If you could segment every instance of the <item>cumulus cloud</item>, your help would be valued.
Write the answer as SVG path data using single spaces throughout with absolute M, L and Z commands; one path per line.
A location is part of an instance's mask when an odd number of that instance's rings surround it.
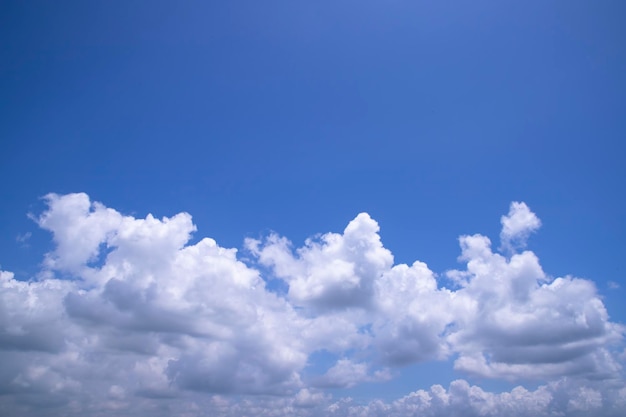
M 422 262 L 416 261 L 411 267 L 404 264 L 397 265 L 387 271 L 376 281 L 376 307 L 374 314 L 372 330 L 375 337 L 375 344 L 382 362 L 391 365 L 400 366 L 430 359 L 443 359 L 450 353 L 445 334 L 447 326 L 454 320 L 453 301 L 454 294 L 445 288 L 439 289 L 434 273 Z
M 328 233 L 321 236 L 319 240 L 308 239 L 304 246 L 296 250 L 296 255 L 292 253 L 291 244 L 287 239 L 272 235 L 263 243 L 253 240 L 247 240 L 247 247 L 257 256 L 263 265 L 273 267 L 276 276 L 285 280 L 289 285 L 289 297 L 294 303 L 321 309 L 343 309 L 351 307 L 368 307 L 373 301 L 375 280 L 385 271 L 389 269 L 393 262 L 393 257 L 390 251 L 383 247 L 378 231 L 380 226 L 366 213 L 362 213 L 349 223 L 342 234 Z
M 462 259 L 468 263 L 466 271 L 450 271 L 452 277 L 464 277 L 463 288 L 455 292 L 457 314 L 448 339 L 460 356 L 454 364 L 457 369 L 485 377 L 524 378 L 543 378 L 564 375 L 584 375 L 595 378 L 615 376 L 620 370 L 620 366 L 606 348 L 621 340 L 624 330 L 623 326 L 610 322 L 605 308 L 592 282 L 571 277 L 566 277 L 550 280 L 542 270 L 537 257 L 530 251 L 515 254 L 509 259 L 491 251 L 489 238 L 478 235 L 461 237 Z
M 3 350 L 40 351 L 61 355 L 73 351 L 77 356 L 75 362 L 65 373 L 76 379 L 97 359 L 90 372 L 97 372 L 101 363 L 105 368 L 100 378 L 111 382 L 115 392 L 133 392 L 138 395 L 156 397 L 177 395 L 178 390 L 236 393 L 294 393 L 301 385 L 298 372 L 307 362 L 307 345 L 292 336 L 301 332 L 305 323 L 297 317 L 289 304 L 266 290 L 259 274 L 236 259 L 236 250 L 221 248 L 211 239 L 206 238 L 194 245 L 185 245 L 195 229 L 188 214 L 183 213 L 170 218 L 157 219 L 150 215 L 142 220 L 123 215 L 98 203 L 92 203 L 85 194 L 53 195 L 47 197 L 49 208 L 39 219 L 40 226 L 51 231 L 57 246 L 45 259 L 51 278 L 29 283 L 16 281 L 9 273 L 2 273 L 4 330 L 0 337 Z M 32 379 L 42 379 L 51 366 L 49 358 L 41 356 L 42 365 L 34 371 L 16 369 L 9 384 L 33 387 Z M 53 276 L 65 277 L 70 272 L 72 279 L 59 279 Z M 95 262 L 105 249 L 104 259 Z
M 537 230 L 541 222 L 524 203 L 512 203 L 509 214 L 503 217 L 501 238 L 505 254 L 494 252 L 486 235 L 460 237 L 462 268 L 437 275 L 423 261 L 394 265 L 392 253 L 382 245 L 377 222 L 362 212 L 340 233 L 327 233 L 308 240 L 299 248 L 277 233 L 260 240 L 246 240 L 245 247 L 259 263 L 243 262 L 236 249 L 223 248 L 211 237 L 188 243 L 196 228 L 187 212 L 168 217 L 131 217 L 91 200 L 86 194 L 47 195 L 47 208 L 36 220 L 40 227 L 51 232 L 56 246 L 45 258 L 42 273 L 30 281 L 19 281 L 7 270 L 0 273 L 0 413 L 11 415 L 39 415 L 44 407 L 50 415 L 292 415 L 310 416 L 447 415 L 619 415 L 626 407 L 626 391 L 621 374 L 623 326 L 611 321 L 593 282 L 569 276 L 554 279 L 545 273 L 533 251 L 522 251 L 529 234 Z M 355 403 L 348 398 L 333 400 L 326 389 L 354 387 L 365 382 L 383 383 L 409 363 L 453 359 L 456 371 L 485 378 L 552 381 L 531 392 L 522 387 L 501 394 L 489 393 L 463 380 L 414 392 L 393 402 Z M 316 376 L 311 368 L 315 352 L 328 352 L 339 360 Z M 288 291 L 281 295 L 266 288 L 266 280 L 283 280 Z M 254 267 L 266 266 L 267 277 Z
M 456 416 L 471 417 L 476 416 L 501 417 L 584 416 L 592 415 L 599 416 L 618 416 L 625 411 L 622 404 L 623 389 L 596 384 L 590 385 L 581 385 L 577 382 L 562 379 L 539 387 L 532 392 L 519 385 L 508 392 L 496 393 L 486 391 L 463 380 L 454 380 L 447 389 L 440 385 L 433 385 L 429 390 L 418 390 L 394 401 L 386 402 L 378 400 L 363 404 L 357 404 L 350 399 L 338 401 L 327 408 L 328 415 L 339 416 L 381 417 L 386 416 L 400 417 L 405 416 L 426 416 L 431 417 Z
M 500 235 L 501 243 L 505 249 L 511 250 L 515 247 L 519 247 L 524 248 L 530 234 L 538 230 L 541 225 L 541 221 L 529 208 L 524 202 L 512 202 L 510 206 L 509 213 L 501 218 L 502 230 Z

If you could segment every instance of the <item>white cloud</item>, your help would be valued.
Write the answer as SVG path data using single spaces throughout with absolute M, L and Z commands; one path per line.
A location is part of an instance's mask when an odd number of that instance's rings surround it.
M 383 362 L 397 366 L 430 359 L 444 359 L 449 352 L 447 340 L 442 336 L 448 324 L 454 320 L 453 309 L 453 293 L 445 289 L 439 289 L 433 272 L 423 263 L 418 261 L 411 266 L 400 264 L 385 272 L 376 282 L 376 295 L 377 307 L 373 325 L 376 347 Z
M 144 220 L 125 216 L 98 203 L 91 203 L 84 193 L 64 196 L 51 195 L 47 197 L 49 208 L 39 219 L 39 225 L 53 232 L 57 248 L 47 256 L 46 266 L 52 272 L 71 273 L 79 278 L 73 281 L 52 279 L 31 283 L 18 282 L 7 274 L 2 275 L 3 285 L 10 290 L 3 292 L 7 332 L 2 332 L 3 348 L 60 352 L 76 349 L 83 359 L 97 356 L 104 365 L 120 367 L 110 378 L 113 383 L 127 381 L 131 386 L 121 386 L 123 390 L 150 396 L 170 396 L 176 394 L 172 387 L 210 392 L 277 393 L 292 392 L 301 385 L 297 371 L 306 365 L 307 347 L 301 341 L 292 337 L 304 323 L 286 302 L 266 290 L 257 272 L 237 260 L 235 250 L 221 248 L 211 239 L 204 239 L 194 245 L 184 246 L 195 229 L 188 214 L 182 214 L 160 220 L 148 215 Z M 92 264 L 105 246 L 109 252 L 96 265 Z M 76 334 L 68 334 L 68 326 L 78 329 Z M 33 311 L 24 311 L 23 305 L 33 305 Z M 26 374 L 17 375 L 20 384 Z
M 620 416 L 626 410 L 617 399 L 621 394 L 621 389 L 602 385 L 587 386 L 565 380 L 543 385 L 531 392 L 520 385 L 509 392 L 493 393 L 471 385 L 465 380 L 452 381 L 447 390 L 440 385 L 434 385 L 428 390 L 418 390 L 391 402 L 376 400 L 360 406 L 351 401 L 339 400 L 329 407 L 330 415 L 339 416 L 379 417 L 386 416 L 416 416 L 441 417 L 446 416 L 519 417 L 566 416 Z
M 500 237 L 503 248 L 508 249 L 512 249 L 516 247 L 525 248 L 527 240 L 530 234 L 538 230 L 541 226 L 541 222 L 538 217 L 534 214 L 524 202 L 511 202 L 509 214 L 501 218 L 502 229 Z
M 348 359 L 344 358 L 337 361 L 337 363 L 326 372 L 322 377 L 317 379 L 314 383 L 317 387 L 346 388 L 350 388 L 363 382 L 376 382 L 391 380 L 391 374 L 388 369 L 381 369 L 371 373 L 370 366 L 366 363 L 358 363 Z
M 245 244 L 262 265 L 270 267 L 273 279 L 283 279 L 289 288 L 285 296 L 269 291 L 260 272 L 238 259 L 237 250 L 221 247 L 209 237 L 192 244 L 187 243 L 196 229 L 188 213 L 158 219 L 129 217 L 79 194 L 48 195 L 48 208 L 36 221 L 52 234 L 57 247 L 46 256 L 43 273 L 35 281 L 19 281 L 9 272 L 0 272 L 0 411 L 13 415 L 38 415 L 42 406 L 52 415 L 298 415 L 305 416 L 328 415 L 500 415 L 523 416 L 570 414 L 619 415 L 626 407 L 626 397 L 617 350 L 624 333 L 623 327 L 611 321 L 593 282 L 572 277 L 552 278 L 545 274 L 534 252 L 517 250 L 541 223 L 524 203 L 513 203 L 509 215 L 503 217 L 502 241 L 507 243 L 507 256 L 492 252 L 490 240 L 482 235 L 460 237 L 464 270 L 449 271 L 444 282 L 422 262 L 394 265 L 392 253 L 381 244 L 378 224 L 365 213 L 359 214 L 341 234 L 328 233 L 306 241 L 303 247 L 294 249 L 287 239 L 274 234 L 262 241 L 248 240 Z M 447 389 L 437 385 L 394 401 L 356 405 L 348 399 L 333 400 L 322 388 L 353 387 L 364 382 L 385 381 L 409 363 L 454 358 L 456 370 L 481 377 L 520 380 L 535 378 L 545 381 L 566 377 L 561 383 L 549 382 L 533 392 L 519 387 L 508 393 L 493 394 L 459 379 Z M 320 377 L 309 375 L 313 352 L 327 351 L 341 358 Z M 454 288 L 443 287 L 451 278 Z
M 329 233 L 322 235 L 318 241 L 310 239 L 293 256 L 290 241 L 272 234 L 262 246 L 260 241 L 248 240 L 247 246 L 259 259 L 262 264 L 273 267 L 276 276 L 285 280 L 289 285 L 289 298 L 295 303 L 321 310 L 342 309 L 352 307 L 369 307 L 373 301 L 375 280 L 393 264 L 393 257 L 390 251 L 384 248 L 378 235 L 379 225 L 366 213 L 362 213 L 349 223 L 342 234 Z
M 296 394 L 293 400 L 294 406 L 304 408 L 309 408 L 318 406 L 326 402 L 330 399 L 330 396 L 325 394 L 322 392 L 311 389 L 303 388 Z
M 16 280 L 11 272 L 0 271 L 0 325 L 3 329 L 0 333 L 0 345 L 4 350 L 58 353 L 64 349 L 65 343 L 65 334 L 69 330 L 62 321 L 64 317 L 63 298 L 72 284 L 66 281 L 50 280 L 39 282 L 25 282 Z
M 455 365 L 457 369 L 485 377 L 504 378 L 544 378 L 565 375 L 586 375 L 590 377 L 614 377 L 621 367 L 605 349 L 621 339 L 624 331 L 622 326 L 610 322 L 605 308 L 592 282 L 570 277 L 558 278 L 550 281 L 543 272 L 535 255 L 528 251 L 513 255 L 510 259 L 491 252 L 489 239 L 479 235 L 461 237 L 462 258 L 467 264 L 467 271 L 453 271 L 452 276 L 465 276 L 464 287 L 455 293 L 457 313 L 453 328 L 448 339 L 460 356 Z
M 61 196 L 54 194 L 49 194 L 44 198 L 49 208 L 38 219 L 39 226 L 53 233 L 56 249 L 47 255 L 46 264 L 48 268 L 80 275 L 87 262 L 95 260 L 100 250 L 100 245 L 106 243 L 108 235 L 118 228 L 122 220 L 122 216 L 116 211 L 105 207 L 99 203 L 91 203 L 88 196 L 83 193 Z

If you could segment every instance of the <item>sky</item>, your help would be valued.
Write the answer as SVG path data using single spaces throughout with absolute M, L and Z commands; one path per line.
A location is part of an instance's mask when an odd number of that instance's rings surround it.
M 622 0 L 582 1 L 255 1 L 225 2 L 105 1 L 21 2 L 9 0 L 0 3 L 0 414 L 15 416 L 479 416 L 626 416 L 626 406 L 625 207 L 626 5 Z

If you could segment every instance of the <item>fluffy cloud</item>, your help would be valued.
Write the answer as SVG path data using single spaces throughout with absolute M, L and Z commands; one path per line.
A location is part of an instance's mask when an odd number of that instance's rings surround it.
M 411 266 L 402 264 L 394 266 L 377 280 L 376 291 L 376 304 L 372 329 L 375 336 L 375 344 L 382 361 L 387 364 L 398 366 L 430 359 L 444 359 L 450 352 L 445 335 L 446 327 L 454 320 L 453 301 L 454 294 L 448 290 L 439 288 L 434 274 L 424 263 L 417 261 Z
M 322 235 L 319 241 L 308 239 L 305 246 L 296 250 L 297 257 L 292 254 L 290 241 L 272 234 L 262 246 L 260 241 L 248 240 L 247 247 L 257 256 L 263 265 L 273 267 L 277 277 L 286 280 L 289 285 L 289 297 L 295 303 L 320 309 L 343 309 L 351 307 L 366 307 L 372 304 L 374 293 L 374 284 L 378 277 L 392 265 L 393 257 L 390 251 L 384 248 L 378 235 L 379 225 L 366 213 L 361 213 L 348 224 L 343 234 L 329 233 Z
M 341 233 L 328 233 L 307 241 L 299 248 L 277 234 L 244 243 L 260 265 L 270 269 L 268 278 L 238 257 L 237 250 L 221 247 L 210 237 L 188 244 L 196 229 L 188 213 L 163 218 L 126 216 L 81 194 L 48 195 L 48 209 L 36 219 L 40 227 L 51 232 L 56 248 L 45 256 L 42 273 L 30 282 L 19 281 L 9 272 L 0 272 L 0 414 L 37 415 L 43 406 L 50 415 L 126 415 L 140 412 L 155 415 L 398 415 L 537 415 L 618 414 L 626 408 L 626 396 L 618 353 L 625 329 L 611 321 L 593 282 L 573 277 L 551 278 L 544 273 L 534 252 L 521 251 L 529 234 L 537 230 L 541 222 L 524 203 L 512 203 L 509 214 L 503 217 L 501 239 L 505 254 L 493 252 L 489 238 L 479 235 L 460 237 L 463 268 L 438 275 L 422 262 L 394 265 L 392 253 L 382 245 L 377 222 L 361 212 Z M 437 385 L 394 401 L 356 405 L 349 399 L 333 400 L 326 390 L 386 381 L 408 363 L 454 358 L 455 370 L 487 378 L 558 380 L 531 391 L 519 387 L 508 393 L 492 394 L 461 380 L 453 382 L 447 390 Z M 266 288 L 266 279 L 283 279 L 289 291 L 280 295 Z M 312 362 L 316 352 L 326 352 L 338 360 L 327 368 Z
M 387 416 L 399 417 L 410 416 L 441 417 L 445 416 L 518 417 L 563 416 L 620 416 L 625 411 L 623 407 L 623 387 L 621 390 L 600 384 L 584 385 L 564 379 L 537 388 L 533 392 L 519 386 L 508 392 L 496 393 L 485 391 L 479 387 L 470 385 L 466 380 L 458 380 L 451 382 L 447 390 L 440 385 L 434 385 L 428 390 L 418 390 L 391 402 L 375 401 L 362 405 L 355 404 L 350 399 L 338 401 L 327 408 L 328 415 L 339 416 L 378 417 Z
M 462 259 L 467 262 L 467 270 L 449 272 L 464 287 L 455 293 L 458 311 L 448 339 L 460 355 L 455 364 L 457 369 L 487 377 L 524 378 L 543 378 L 564 375 L 584 375 L 595 378 L 614 377 L 621 368 L 605 348 L 622 339 L 623 326 L 609 322 L 607 312 L 592 282 L 570 277 L 549 280 L 542 270 L 535 255 L 528 251 L 513 255 L 510 259 L 491 252 L 489 239 L 479 235 L 461 237 Z
M 503 248 L 511 250 L 515 247 L 520 247 L 522 248 L 526 246 L 526 242 L 530 234 L 538 230 L 541 226 L 541 222 L 538 217 L 534 214 L 524 202 L 511 202 L 509 214 L 501 217 L 502 230 L 500 236 Z

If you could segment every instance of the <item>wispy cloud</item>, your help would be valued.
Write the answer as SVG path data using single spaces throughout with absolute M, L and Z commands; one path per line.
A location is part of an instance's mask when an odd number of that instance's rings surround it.
M 29 241 L 33 233 L 29 232 L 25 232 L 27 233 L 17 235 L 15 240 L 23 247 L 29 247 Z

